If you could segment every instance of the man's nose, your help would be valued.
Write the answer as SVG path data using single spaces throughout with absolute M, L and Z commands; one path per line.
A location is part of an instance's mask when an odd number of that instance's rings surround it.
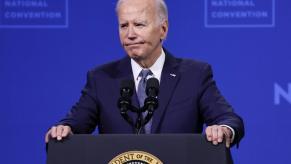
M 129 26 L 127 34 L 127 38 L 131 40 L 133 40 L 137 38 L 136 33 L 134 27 L 130 26 Z

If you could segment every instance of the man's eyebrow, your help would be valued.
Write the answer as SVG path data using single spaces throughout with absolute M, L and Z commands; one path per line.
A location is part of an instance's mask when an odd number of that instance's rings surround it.
M 148 24 L 148 21 L 146 20 L 136 20 L 135 23 L 137 23 Z
M 119 25 L 124 24 L 128 24 L 128 21 L 119 21 L 118 23 Z

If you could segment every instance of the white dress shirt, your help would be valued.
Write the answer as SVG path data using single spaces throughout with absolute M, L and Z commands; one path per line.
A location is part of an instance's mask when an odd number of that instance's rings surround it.
M 163 50 L 162 50 L 161 54 L 153 65 L 149 68 L 148 68 L 153 74 L 148 76 L 147 78 L 151 78 L 152 77 L 157 78 L 159 81 L 160 82 L 162 70 L 164 65 L 165 59 L 165 54 Z M 137 91 L 138 85 L 141 78 L 139 75 L 142 69 L 146 69 L 144 68 L 142 68 L 137 62 L 132 59 L 131 60 L 131 65 L 134 78 L 135 88 L 136 86 L 136 93 Z

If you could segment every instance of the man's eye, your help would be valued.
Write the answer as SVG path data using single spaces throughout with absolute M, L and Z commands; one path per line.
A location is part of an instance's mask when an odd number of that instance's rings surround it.
M 140 27 L 144 27 L 145 25 L 140 23 L 136 23 L 138 24 L 135 24 L 135 26 Z
M 126 28 L 127 26 L 127 24 L 122 24 L 121 23 L 120 28 Z

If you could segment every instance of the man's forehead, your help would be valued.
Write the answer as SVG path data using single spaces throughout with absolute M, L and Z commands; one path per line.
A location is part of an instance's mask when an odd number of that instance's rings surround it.
M 146 5 L 137 5 L 137 6 L 134 4 L 128 5 L 124 4 L 120 6 L 118 13 L 119 20 L 139 20 L 139 19 L 143 20 L 148 18 L 153 15 L 155 11 L 154 11 L 152 6 L 150 5 L 144 4 Z
M 155 6 L 156 2 L 156 0 L 120 0 L 119 5 L 119 7 L 123 5 L 127 6 L 131 5 L 136 6 L 145 6 L 150 5 Z

